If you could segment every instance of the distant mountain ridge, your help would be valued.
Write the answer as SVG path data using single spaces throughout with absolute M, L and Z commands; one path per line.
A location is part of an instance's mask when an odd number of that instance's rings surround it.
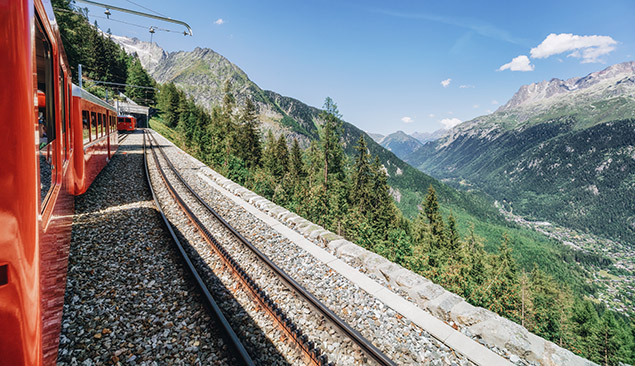
M 611 66 L 583 77 L 564 80 L 554 79 L 520 87 L 512 99 L 492 114 L 479 117 L 456 126 L 440 139 L 425 145 L 404 159 L 412 165 L 438 178 L 483 189 L 499 201 L 503 201 L 518 214 L 539 219 L 551 220 L 564 226 L 635 244 L 635 152 L 635 62 L 631 61 Z
M 220 105 L 224 94 L 223 88 L 226 80 L 231 80 L 231 89 L 240 107 L 248 97 L 255 103 L 259 112 L 260 129 L 263 134 L 270 129 L 276 136 L 285 135 L 288 141 L 296 137 L 303 147 L 308 147 L 310 142 L 318 139 L 322 121 L 318 117 L 320 109 L 305 104 L 294 98 L 283 96 L 273 91 L 264 90 L 250 80 L 245 72 L 221 55 L 210 49 L 196 48 L 191 51 L 182 51 L 166 53 L 153 44 L 119 36 L 112 38 L 123 46 L 127 52 L 147 55 L 140 59 L 143 65 L 149 64 L 148 71 L 159 83 L 172 82 L 195 100 L 197 104 L 211 109 L 216 105 Z M 459 192 L 431 177 L 415 169 L 381 146 L 356 126 L 344 121 L 342 128 L 342 142 L 345 153 L 349 156 L 355 155 L 355 146 L 360 137 L 364 136 L 371 154 L 378 156 L 389 176 L 389 182 L 398 207 L 411 217 L 415 214 L 429 186 L 434 186 L 442 203 L 451 205 L 455 210 L 463 210 L 480 219 L 502 221 L 496 210 L 487 204 L 483 198 Z
M 499 108 L 496 112 L 503 112 L 521 108 L 528 108 L 532 105 L 548 102 L 557 102 L 560 96 L 570 98 L 572 94 L 583 94 L 587 92 L 591 92 L 596 95 L 598 91 L 604 93 L 603 97 L 622 94 L 622 86 L 635 85 L 635 61 L 631 61 L 610 66 L 603 70 L 591 73 L 583 77 L 576 77 L 565 80 L 554 78 L 549 81 L 544 81 L 522 86 L 508 102 Z M 607 84 L 603 86 L 603 90 L 598 88 L 598 84 Z
M 433 132 L 422 132 L 424 133 L 416 132 L 412 133 L 411 136 L 415 138 L 421 142 L 424 143 L 437 140 L 443 136 L 447 133 L 448 133 L 448 130 L 444 129 L 439 129 Z
M 389 135 L 383 137 L 378 143 L 385 148 L 390 151 L 391 151 L 401 159 L 415 151 L 423 145 L 420 141 L 413 137 L 400 130 Z

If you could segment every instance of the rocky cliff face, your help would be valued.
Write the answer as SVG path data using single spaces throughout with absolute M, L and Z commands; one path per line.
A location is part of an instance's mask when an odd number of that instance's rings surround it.
M 591 97 L 601 99 L 616 95 L 628 93 L 629 88 L 632 93 L 635 88 L 635 62 L 631 61 L 610 66 L 604 70 L 592 73 L 584 77 L 575 77 L 567 80 L 553 79 L 523 86 L 518 91 L 507 103 L 499 108 L 496 112 L 503 112 L 521 108 L 529 108 L 536 105 L 547 108 L 559 102 L 567 102 L 566 98 L 571 102 L 576 102 L 579 98 Z
M 121 36 L 111 35 L 110 38 L 119 44 L 130 54 L 137 54 L 144 68 L 151 74 L 157 66 L 167 57 L 167 53 L 155 43 L 144 42 L 136 38 L 130 38 Z

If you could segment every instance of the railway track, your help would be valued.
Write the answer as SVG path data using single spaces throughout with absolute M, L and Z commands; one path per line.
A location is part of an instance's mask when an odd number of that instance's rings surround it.
M 232 352 L 238 361 L 245 365 L 256 365 L 253 361 L 217 304 L 210 291 L 202 279 L 189 257 L 163 211 L 152 186 L 148 169 L 147 159 L 146 144 L 147 133 L 144 131 L 144 165 L 147 181 L 149 187 L 156 205 L 165 224 L 173 239 L 175 244 L 185 263 L 188 270 L 195 280 L 198 287 L 203 294 L 207 305 L 214 317 L 221 326 L 225 339 L 234 352 Z M 124 140 L 127 135 L 124 135 L 120 142 Z
M 276 265 L 213 210 L 186 182 L 157 143 L 151 133 L 145 132 L 144 143 L 149 145 L 145 160 L 147 165 L 151 155 L 158 174 L 172 197 L 187 217 L 197 232 L 206 241 L 232 275 L 253 301 L 257 303 L 257 307 L 266 313 L 285 335 L 285 340 L 302 353 L 306 362 L 315 365 L 331 365 L 327 353 L 333 355 L 333 351 L 351 352 L 355 364 L 396 365 L 392 361 L 349 325 L 342 320 Z M 253 262 L 258 262 L 288 290 L 293 294 L 294 298 L 287 301 L 276 301 L 272 295 L 265 290 L 269 283 L 263 284 L 261 279 L 250 276 L 249 268 L 253 266 Z M 325 344 L 323 339 L 317 342 L 311 340 L 312 327 L 325 322 L 333 330 L 334 344 L 341 348 L 329 346 L 326 353 L 317 344 Z M 250 261 L 246 264 L 244 259 L 236 260 L 245 256 L 235 251 L 236 243 L 249 252 Z M 307 325 L 303 319 L 298 320 L 296 313 L 307 313 L 307 309 L 315 319 Z M 225 229 L 228 235 L 221 235 L 224 240 L 218 240 L 211 232 Z M 298 304 L 298 300 L 302 302 L 303 311 L 290 308 L 289 303 Z M 180 248 L 181 253 L 187 257 L 187 250 Z M 233 243 L 227 244 L 227 236 Z M 209 221 L 214 219 L 215 223 L 210 225 Z M 199 275 L 194 275 L 203 283 Z M 147 173 L 150 185 L 150 173 Z M 191 259 L 184 259 L 191 264 Z M 197 209 L 191 208 L 195 204 Z M 305 325 L 300 327 L 299 322 Z M 169 227 L 170 223 L 165 219 Z
M 120 144 L 128 137 L 129 133 L 123 133 L 122 131 L 118 131 L 118 144 Z

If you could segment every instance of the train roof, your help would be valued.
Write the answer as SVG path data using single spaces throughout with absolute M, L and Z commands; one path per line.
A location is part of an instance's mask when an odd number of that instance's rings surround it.
M 94 95 L 74 84 L 73 83 L 72 90 L 72 95 L 81 98 L 108 109 L 116 113 L 115 107 L 104 101 L 98 97 Z

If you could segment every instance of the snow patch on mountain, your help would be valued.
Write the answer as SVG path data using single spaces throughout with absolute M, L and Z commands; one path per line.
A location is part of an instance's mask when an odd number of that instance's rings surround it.
M 555 78 L 550 80 L 522 86 L 508 102 L 495 112 L 507 112 L 519 109 L 544 109 L 572 98 L 577 99 L 581 97 L 596 97 L 604 95 L 623 95 L 626 87 L 631 90 L 625 94 L 635 94 L 635 61 L 629 61 L 611 66 L 601 71 L 591 73 L 584 77 L 576 77 L 565 80 Z
M 159 64 L 167 57 L 167 53 L 155 42 L 152 43 L 143 41 L 136 38 L 131 38 L 123 36 L 111 35 L 111 39 L 123 47 L 128 54 L 137 54 L 143 67 L 151 74 L 152 74 Z

